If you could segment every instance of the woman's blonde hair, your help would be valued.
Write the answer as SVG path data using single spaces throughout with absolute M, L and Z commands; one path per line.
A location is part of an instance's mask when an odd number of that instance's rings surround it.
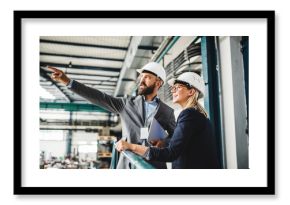
M 188 108 L 194 108 L 206 117 L 208 117 L 208 115 L 206 111 L 198 101 L 199 91 L 193 88 L 191 88 L 195 90 L 194 94 L 187 99 L 187 103 L 185 107 L 185 109 Z

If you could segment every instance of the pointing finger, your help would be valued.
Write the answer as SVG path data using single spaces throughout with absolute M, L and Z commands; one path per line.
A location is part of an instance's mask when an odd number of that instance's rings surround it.
M 60 78 L 62 74 L 60 73 L 52 73 L 51 76 L 52 79 L 56 81 Z
M 56 72 L 60 72 L 60 70 L 58 70 L 58 69 L 54 67 L 48 66 L 47 68 L 51 71 Z

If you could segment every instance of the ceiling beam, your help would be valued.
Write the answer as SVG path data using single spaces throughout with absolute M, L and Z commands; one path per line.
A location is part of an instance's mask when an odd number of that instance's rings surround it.
M 128 48 L 127 47 L 113 46 L 102 45 L 88 44 L 79 43 L 71 42 L 56 41 L 52 40 L 48 40 L 40 39 L 40 43 L 58 44 L 61 45 L 76 46 L 83 47 L 98 48 L 107 49 L 111 49 L 118 50 L 127 51 Z
M 140 45 L 142 41 L 143 37 L 141 36 L 133 36 L 130 43 L 128 50 L 128 51 L 126 54 L 125 60 L 122 67 L 118 81 L 117 86 L 114 93 L 114 96 L 117 96 L 119 93 L 120 87 L 121 89 L 122 79 L 123 79 L 125 75 L 127 70 L 131 67 L 135 56 L 137 54 L 138 48 Z
M 159 48 L 156 46 L 150 46 L 140 45 L 139 44 L 138 49 L 145 50 L 149 50 L 154 51 L 152 50 L 156 50 Z
M 86 74 L 81 73 L 77 73 L 65 72 L 66 74 L 71 75 L 86 76 L 100 77 L 104 77 L 117 78 L 120 76 L 118 75 L 112 75 L 114 76 L 108 75 L 94 74 L 90 74 L 86 73 Z
M 111 79 L 105 79 L 107 80 L 101 79 L 103 80 L 99 79 L 86 79 L 75 77 L 71 78 L 71 79 L 79 81 L 83 81 L 95 83 L 111 82 L 117 83 L 117 78 L 115 81 L 115 77 L 111 78 L 112 77 L 107 77 Z
M 68 67 L 68 64 L 63 64 L 47 62 L 40 62 L 40 66 L 46 67 L 44 66 L 61 67 L 73 69 L 75 68 L 79 69 L 83 69 L 99 71 L 105 71 L 116 72 L 120 72 L 120 68 L 104 67 L 91 66 L 75 65 L 70 65 L 73 67 Z
M 125 60 L 123 59 L 107 58 L 96 57 L 86 56 L 74 55 L 60 54 L 52 53 L 40 52 L 40 55 L 43 56 L 48 56 L 63 57 L 73 58 L 86 59 L 102 60 L 111 61 L 115 61 L 122 62 Z
M 122 81 L 125 82 L 135 82 L 136 80 L 129 78 L 122 78 Z
M 113 46 L 104 45 L 90 44 L 79 43 L 71 42 L 58 41 L 52 40 L 48 40 L 40 39 L 40 43 L 58 44 L 61 45 L 75 46 L 86 47 L 97 48 L 110 49 L 126 51 L 129 49 L 127 47 Z M 155 46 L 140 45 L 139 44 L 138 49 L 145 50 L 156 50 L 159 48 Z
M 78 82 L 83 84 L 94 85 L 99 87 L 100 86 L 104 86 L 109 88 L 112 89 L 113 89 L 117 86 L 115 85 L 102 84 L 102 82 L 93 82 L 82 80 L 77 80 Z

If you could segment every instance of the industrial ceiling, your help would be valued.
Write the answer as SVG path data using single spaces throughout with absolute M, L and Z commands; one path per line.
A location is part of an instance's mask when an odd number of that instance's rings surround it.
M 186 71 L 200 72 L 201 66 L 201 58 L 200 37 L 182 37 L 182 41 L 179 36 L 74 36 L 41 36 L 39 40 L 40 81 L 41 91 L 46 91 L 44 95 L 40 94 L 40 121 L 41 129 L 56 129 L 55 125 L 66 126 L 77 125 L 78 129 L 85 123 L 85 129 L 91 128 L 95 129 L 95 126 L 114 126 L 119 123 L 116 115 L 107 111 L 100 107 L 91 104 L 80 96 L 74 93 L 63 84 L 55 82 L 50 77 L 51 73 L 46 66 L 52 66 L 62 70 L 68 77 L 86 85 L 97 89 L 115 97 L 122 97 L 136 94 L 136 84 L 137 74 L 136 69 L 138 69 L 150 61 L 162 62 L 169 78 Z M 159 90 L 159 97 L 166 103 L 171 103 L 171 95 L 169 86 L 166 84 Z M 173 55 L 169 51 L 176 43 L 180 45 L 175 47 L 180 51 L 174 50 L 177 55 Z M 167 55 L 168 62 L 161 60 Z
M 143 36 L 145 37 L 131 36 L 40 36 L 40 85 L 55 98 L 51 100 L 41 98 L 41 101 L 66 102 L 73 103 L 86 103 L 85 99 L 75 94 L 62 84 L 52 81 L 50 77 L 50 73 L 45 66 L 52 66 L 62 70 L 67 74 L 69 78 L 76 80 L 86 85 L 100 90 L 110 95 L 121 96 L 130 95 L 134 87 L 136 76 L 136 69 L 140 68 L 149 61 L 165 37 L 151 36 Z

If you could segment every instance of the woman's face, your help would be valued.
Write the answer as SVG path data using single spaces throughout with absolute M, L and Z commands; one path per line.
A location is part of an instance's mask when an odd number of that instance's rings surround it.
M 188 89 L 185 85 L 177 83 L 171 87 L 171 91 L 173 98 L 173 103 L 177 103 L 181 105 L 183 107 L 186 103 L 188 99 L 188 98 L 194 94 L 194 89 Z

